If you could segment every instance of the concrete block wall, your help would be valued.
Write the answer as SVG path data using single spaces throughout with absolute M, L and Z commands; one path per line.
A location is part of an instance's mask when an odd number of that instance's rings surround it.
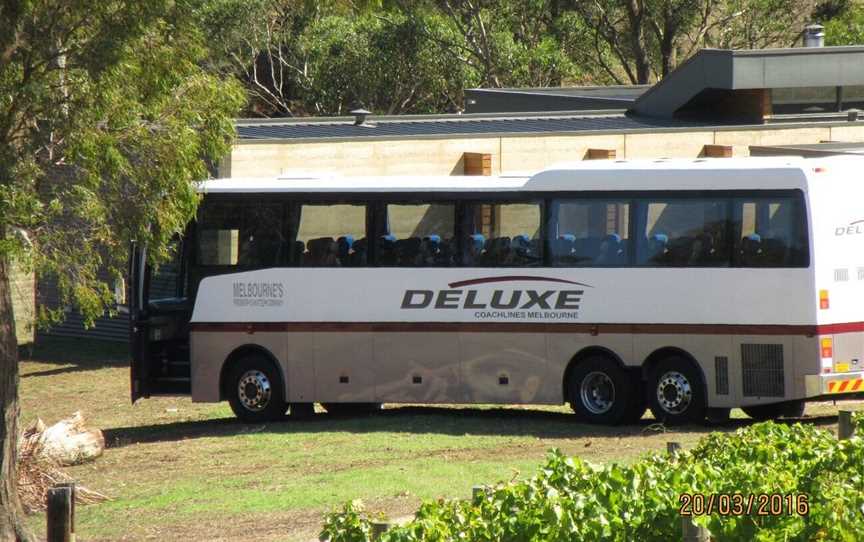
M 324 142 L 283 142 L 261 143 L 239 142 L 219 172 L 224 176 L 239 177 L 276 176 L 293 172 L 329 172 L 344 176 L 379 175 L 462 175 L 464 171 L 464 152 L 491 154 L 491 171 L 493 175 L 530 173 L 558 163 L 584 160 L 588 149 L 613 149 L 618 159 L 685 158 L 698 158 L 706 145 L 732 146 L 733 156 L 749 156 L 749 145 L 779 145 L 820 143 L 825 141 L 864 142 L 864 122 L 852 125 L 828 126 L 810 126 L 764 125 L 751 128 L 719 129 L 646 133 L 547 135 L 540 134 L 475 138 L 328 141 Z

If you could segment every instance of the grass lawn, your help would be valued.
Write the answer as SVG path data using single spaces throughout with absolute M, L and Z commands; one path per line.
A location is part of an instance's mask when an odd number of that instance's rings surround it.
M 348 500 L 362 497 L 369 510 L 395 517 L 415 511 L 421 499 L 469 496 L 471 486 L 531 475 L 552 446 L 595 462 L 630 461 L 652 450 L 664 450 L 666 441 L 675 440 L 689 448 L 708 430 L 730 431 L 748 422 L 738 410 L 724 427 L 686 427 L 663 433 L 648 416 L 640 424 L 613 429 L 576 424 L 568 408 L 471 406 L 394 406 L 373 417 L 335 420 L 320 412 L 310 421 L 248 426 L 235 422 L 227 404 L 192 404 L 188 398 L 153 398 L 130 405 L 128 359 L 125 346 L 74 339 L 53 339 L 22 355 L 22 422 L 25 426 L 38 416 L 50 424 L 80 409 L 90 425 L 103 429 L 107 448 L 103 457 L 92 463 L 67 469 L 79 482 L 112 498 L 109 502 L 76 509 L 78 540 L 225 540 L 243 538 L 308 541 L 315 539 L 324 513 Z M 808 405 L 810 422 L 836 428 L 836 408 L 829 404 Z M 35 531 L 44 536 L 44 515 L 36 515 L 28 520 Z

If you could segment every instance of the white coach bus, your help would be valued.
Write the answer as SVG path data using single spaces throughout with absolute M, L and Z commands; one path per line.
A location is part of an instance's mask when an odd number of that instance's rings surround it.
M 742 159 L 585 162 L 551 168 L 529 177 L 223 179 L 204 182 L 198 216 L 179 243 L 178 260 L 152 276 L 142 247 L 134 248 L 131 266 L 132 398 L 189 393 L 195 402 L 229 401 L 238 418 L 259 421 L 309 412 L 316 401 L 330 412 L 375 409 L 382 403 L 570 404 L 582 421 L 613 424 L 637 420 L 649 407 L 656 418 L 670 424 L 725 417 L 733 406 L 758 419 L 801 415 L 806 400 L 862 397 L 864 383 L 864 161 L 849 159 Z

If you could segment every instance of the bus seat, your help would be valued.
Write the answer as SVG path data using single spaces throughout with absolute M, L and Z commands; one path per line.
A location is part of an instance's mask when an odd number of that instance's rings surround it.
M 420 249 L 420 256 L 421 264 L 425 266 L 430 266 L 441 265 L 440 257 L 441 249 L 441 237 L 435 234 L 431 234 L 422 238 Z
M 692 244 L 688 264 L 696 266 L 710 264 L 714 259 L 715 252 L 713 236 L 706 232 L 704 232 L 695 238 Z
M 350 255 L 350 265 L 355 267 L 364 266 L 367 264 L 367 256 L 368 242 L 365 237 L 355 241 L 352 245 L 352 252 Z
M 575 236 L 568 234 L 560 236 L 558 239 L 551 239 L 549 245 L 552 258 L 557 263 L 575 263 Z
M 454 264 L 456 260 L 456 240 L 452 238 L 442 239 L 436 255 L 436 265 L 449 266 Z
M 598 264 L 612 265 L 620 263 L 620 257 L 623 253 L 621 245 L 621 236 L 616 233 L 605 235 L 600 244 L 596 261 Z
M 331 267 L 339 265 L 337 254 L 338 250 L 336 242 L 330 237 L 324 237 L 309 240 L 307 246 L 309 251 L 306 265 Z
M 668 236 L 663 233 L 655 233 L 648 239 L 647 246 L 646 263 L 661 263 L 665 262 L 668 251 Z
M 506 236 L 489 239 L 487 250 L 483 258 L 485 265 L 496 265 L 510 263 L 511 256 L 512 252 L 511 247 L 511 238 Z
M 743 237 L 741 243 L 741 247 L 740 251 L 741 261 L 744 265 L 758 265 L 762 258 L 762 239 L 760 235 L 756 233 L 752 233 Z
M 341 265 L 346 266 L 350 265 L 350 259 L 351 249 L 354 241 L 352 235 L 346 235 L 338 238 L 336 242 L 337 244 L 337 254 Z
M 292 247 L 292 261 L 294 265 L 298 266 L 302 266 L 303 264 L 305 249 L 305 245 L 302 241 L 298 240 L 293 242 Z
M 666 263 L 672 266 L 685 266 L 689 264 L 691 255 L 695 241 L 694 237 L 682 236 L 673 239 L 668 245 L 668 249 Z
M 468 236 L 465 244 L 464 253 L 464 260 L 463 264 L 469 266 L 479 264 L 479 261 L 484 249 L 485 243 L 485 237 L 481 234 L 473 234 Z
M 511 242 L 512 260 L 515 264 L 525 265 L 536 262 L 538 253 L 536 244 L 532 242 L 528 235 L 522 234 L 513 237 Z
M 768 265 L 783 265 L 787 262 L 789 251 L 789 245 L 785 238 L 779 237 L 773 237 L 763 239 L 763 249 L 764 263 Z
M 379 236 L 377 246 L 377 260 L 379 265 L 390 266 L 395 266 L 397 263 L 396 238 L 391 234 Z
M 409 238 L 397 240 L 394 245 L 397 255 L 399 265 L 408 266 L 415 266 L 420 265 L 422 240 L 418 237 Z

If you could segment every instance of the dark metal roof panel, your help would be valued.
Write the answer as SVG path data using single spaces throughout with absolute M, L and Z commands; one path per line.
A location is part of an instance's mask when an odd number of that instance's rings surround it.
M 451 117 L 445 120 L 372 121 L 374 127 L 355 126 L 351 121 L 328 122 L 305 122 L 294 120 L 281 123 L 237 123 L 239 140 L 244 141 L 310 139 L 406 138 L 428 136 L 455 136 L 548 133 L 561 132 L 570 133 L 604 131 L 625 131 L 664 128 L 704 127 L 705 123 L 673 119 L 642 118 L 620 114 L 622 115 L 533 117 L 517 118 L 455 119 Z

